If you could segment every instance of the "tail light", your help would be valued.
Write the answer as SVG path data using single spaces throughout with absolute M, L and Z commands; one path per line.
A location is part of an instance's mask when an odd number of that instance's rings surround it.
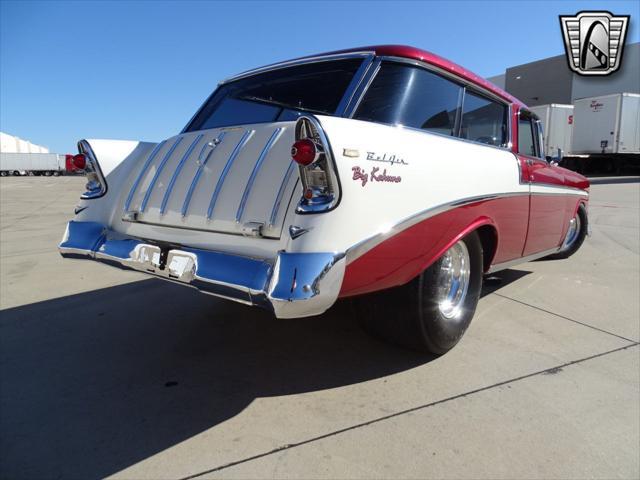
M 314 161 L 318 159 L 318 150 L 315 144 L 312 140 L 306 138 L 296 141 L 293 145 L 291 151 L 292 158 L 299 164 L 303 166 L 307 166 L 314 162 Z
M 303 188 L 303 195 L 296 209 L 297 213 L 316 213 L 330 210 L 336 206 L 339 200 L 339 183 L 329 144 L 322 128 L 317 120 L 311 117 L 304 116 L 298 119 L 295 129 L 295 136 L 296 140 L 291 149 L 292 158 L 299 164 L 300 176 Z
M 73 157 L 73 164 L 78 168 L 82 162 L 81 157 L 84 161 L 84 165 L 83 169 L 87 178 L 86 190 L 81 196 L 82 199 L 93 199 L 101 197 L 107 192 L 107 185 L 95 155 L 89 143 L 85 140 L 81 140 L 78 144 L 79 154 Z
M 81 153 L 77 154 L 72 157 L 72 162 L 74 166 L 75 167 L 80 170 L 84 170 L 86 166 L 86 158 L 85 154 Z

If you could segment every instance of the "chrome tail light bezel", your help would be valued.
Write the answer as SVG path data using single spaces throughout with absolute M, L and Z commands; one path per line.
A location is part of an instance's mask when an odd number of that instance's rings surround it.
M 337 207 L 341 197 L 341 189 L 338 175 L 330 144 L 320 123 L 315 117 L 305 115 L 299 118 L 295 126 L 295 141 L 309 138 L 315 143 L 318 154 L 316 160 L 306 166 L 298 164 L 299 176 L 302 184 L 303 194 L 296 208 L 296 214 L 309 214 L 327 212 Z M 306 196 L 308 191 L 311 196 Z M 324 183 L 320 180 L 324 179 Z
M 87 178 L 86 191 L 81 195 L 81 199 L 86 200 L 99 198 L 103 196 L 107 193 L 107 184 L 96 157 L 88 141 L 86 140 L 80 140 L 78 143 L 78 151 L 86 156 L 86 166 L 84 171 Z

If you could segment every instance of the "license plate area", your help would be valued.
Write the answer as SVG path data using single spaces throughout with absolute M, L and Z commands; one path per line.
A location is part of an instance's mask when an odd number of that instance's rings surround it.
M 138 244 L 132 253 L 131 258 L 131 266 L 137 270 L 152 273 L 167 278 L 180 281 L 185 283 L 189 283 L 194 279 L 197 265 L 197 258 L 195 254 L 177 249 L 170 249 L 148 244 Z

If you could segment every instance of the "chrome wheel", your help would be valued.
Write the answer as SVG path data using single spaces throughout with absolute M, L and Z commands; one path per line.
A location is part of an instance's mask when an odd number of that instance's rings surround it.
M 441 261 L 437 281 L 437 290 L 438 294 L 436 299 L 440 313 L 446 318 L 451 319 L 457 318 L 460 314 L 464 303 L 469 285 L 470 271 L 470 262 L 468 249 L 463 241 L 459 241 L 448 250 L 444 255 Z
M 565 251 L 569 249 L 576 241 L 578 239 L 581 228 L 580 214 L 576 214 L 576 216 L 570 220 L 568 231 L 560 251 Z

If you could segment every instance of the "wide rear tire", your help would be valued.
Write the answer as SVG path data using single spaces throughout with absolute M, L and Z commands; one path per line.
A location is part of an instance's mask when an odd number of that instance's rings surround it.
M 482 245 L 476 232 L 473 232 L 455 244 L 439 259 L 415 279 L 403 286 L 358 298 L 355 301 L 359 319 L 363 328 L 374 336 L 401 346 L 438 355 L 444 354 L 457 344 L 470 324 L 476 309 L 482 286 L 483 262 Z

